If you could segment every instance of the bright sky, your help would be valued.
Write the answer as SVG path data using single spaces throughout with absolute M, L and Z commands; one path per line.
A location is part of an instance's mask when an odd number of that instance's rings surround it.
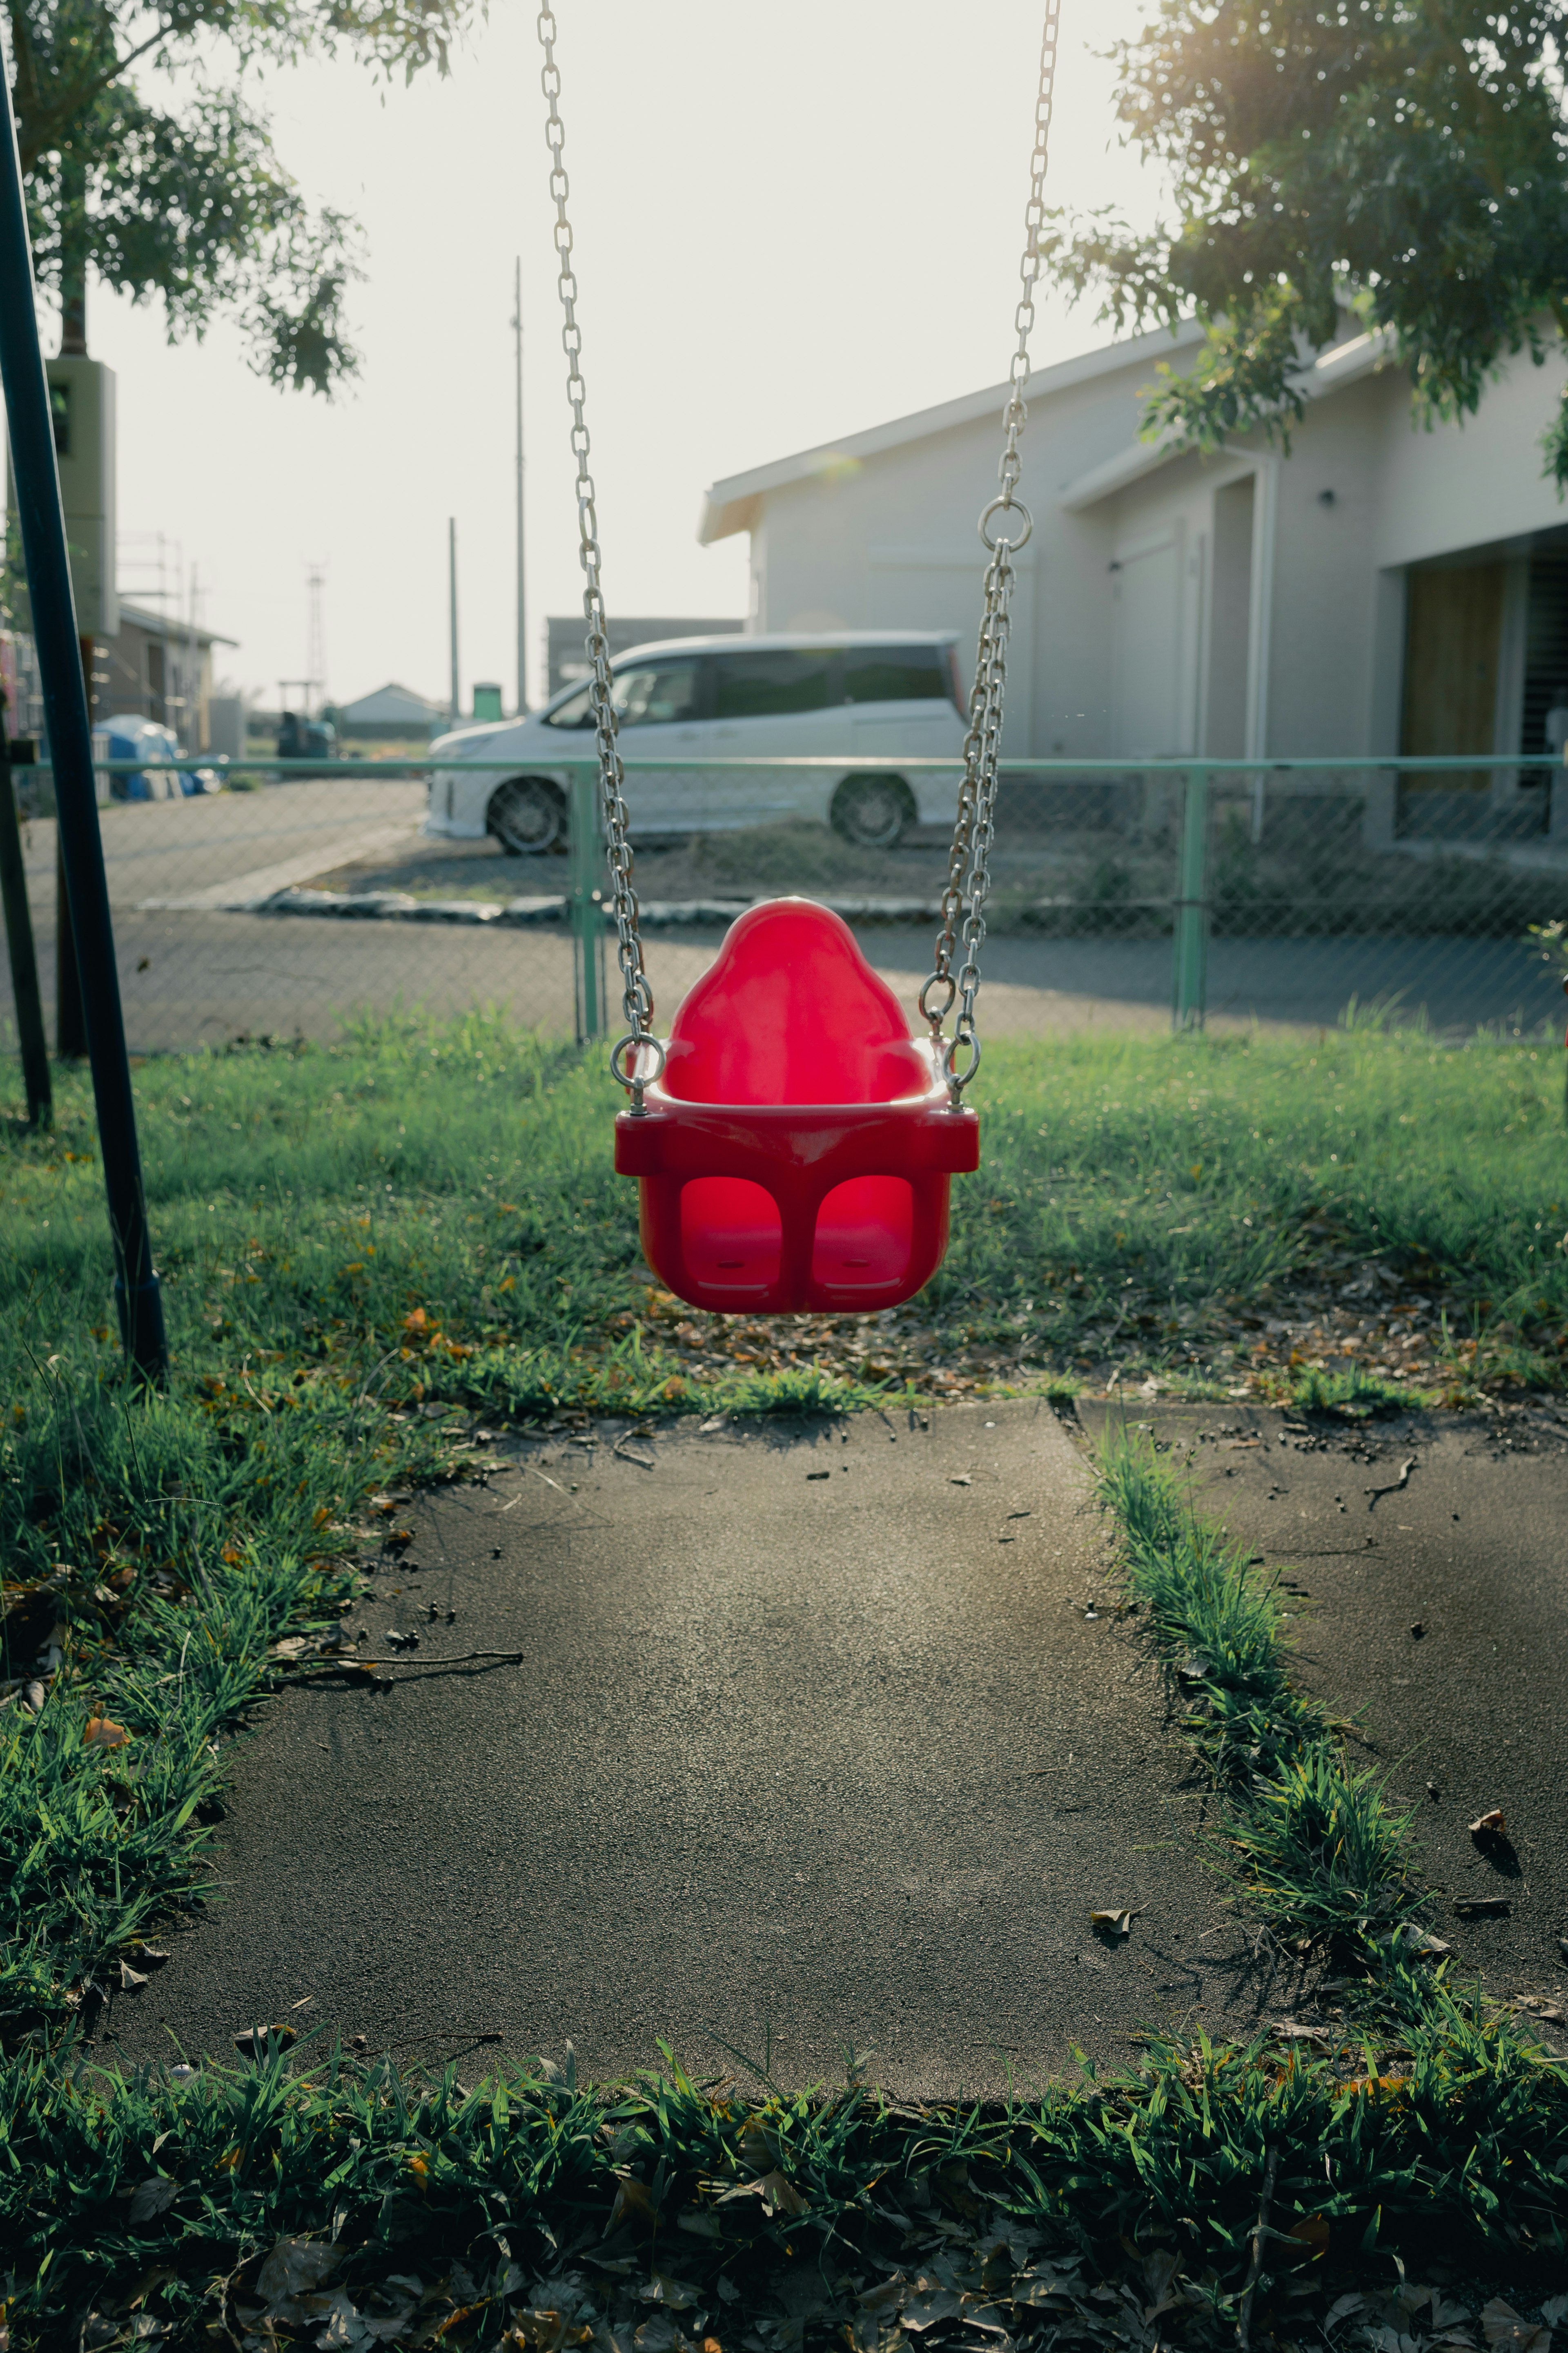
M 1037 61 L 1038 0 L 996 0 L 972 17 L 935 0 L 795 0 L 790 8 L 715 0 L 557 0 L 567 146 L 607 596 L 612 613 L 742 614 L 746 607 L 745 540 L 701 550 L 694 536 L 700 492 L 713 479 L 1001 379 L 1007 367 Z M 281 156 L 310 195 L 354 212 L 369 236 L 369 278 L 352 296 L 363 375 L 333 402 L 273 391 L 248 373 L 226 326 L 200 346 L 167 346 L 157 313 L 93 292 L 89 348 L 118 372 L 122 592 L 152 585 L 153 533 L 197 567 L 203 620 L 240 642 L 218 667 L 268 701 L 306 668 L 308 566 L 323 565 L 329 691 L 344 701 L 394 679 L 439 699 L 447 692 L 446 519 L 457 517 L 464 706 L 477 678 L 514 689 L 511 293 L 514 254 L 523 267 L 531 694 L 542 687 L 542 617 L 579 609 L 580 590 L 534 12 L 528 0 L 493 0 L 490 23 L 456 58 L 450 78 L 385 89 L 347 62 L 277 76 L 268 91 Z M 1143 20 L 1150 0 L 1066 0 L 1049 188 L 1053 201 L 1151 211 L 1154 192 L 1111 121 L 1110 69 L 1089 54 Z M 1043 303 L 1033 356 L 1046 364 L 1103 340 L 1093 316 Z

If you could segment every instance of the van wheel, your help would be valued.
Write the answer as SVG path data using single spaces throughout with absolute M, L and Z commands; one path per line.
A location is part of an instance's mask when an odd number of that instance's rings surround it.
M 545 854 L 564 841 L 567 828 L 564 804 L 554 787 L 540 779 L 512 778 L 497 786 L 487 809 L 486 828 L 510 856 L 532 856 Z
M 860 847 L 889 849 L 897 846 L 915 815 L 910 796 L 904 779 L 892 775 L 872 774 L 846 777 L 835 796 L 831 811 L 831 826 L 846 840 Z

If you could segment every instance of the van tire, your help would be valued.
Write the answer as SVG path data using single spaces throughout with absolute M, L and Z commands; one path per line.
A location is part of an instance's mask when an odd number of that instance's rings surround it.
M 889 849 L 897 847 L 915 816 L 913 799 L 906 781 L 899 776 L 878 772 L 845 777 L 835 794 L 831 809 L 831 825 L 843 839 L 857 846 Z
M 564 847 L 568 829 L 565 803 L 558 788 L 546 779 L 524 776 L 506 779 L 493 791 L 486 813 L 486 831 L 498 840 L 506 855 L 536 857 Z

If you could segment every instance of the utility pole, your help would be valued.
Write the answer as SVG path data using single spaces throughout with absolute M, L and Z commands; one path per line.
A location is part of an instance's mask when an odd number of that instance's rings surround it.
M 525 465 L 523 427 L 523 328 L 521 304 L 521 257 L 515 263 L 513 330 L 515 387 L 515 486 L 517 716 L 522 717 L 528 710 L 528 652 L 526 621 L 524 512 Z
M 55 785 L 58 828 L 76 943 L 116 1276 L 116 1301 L 128 1364 L 143 1381 L 158 1381 L 167 1367 L 167 1346 L 158 1281 L 153 1265 L 95 787 L 88 690 L 79 641 L 49 394 L 40 344 L 24 187 L 7 73 L 0 68 L 5 121 L 0 127 L 0 367 Z
M 323 610 L 324 566 L 320 561 L 310 563 L 307 572 L 308 604 L 308 633 L 306 668 L 310 681 L 316 691 L 318 708 L 315 716 L 320 717 L 324 710 L 327 697 L 327 672 Z M 307 704 L 306 717 L 312 716 Z M 311 689 L 307 685 L 307 698 Z
M 450 723 L 455 729 L 460 718 L 460 700 L 456 526 L 455 519 L 448 520 L 449 590 Z

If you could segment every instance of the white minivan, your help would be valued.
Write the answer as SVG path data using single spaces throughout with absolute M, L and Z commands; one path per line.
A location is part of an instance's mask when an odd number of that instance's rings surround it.
M 831 824 L 847 841 L 890 849 L 912 824 L 953 824 L 966 723 L 955 633 L 885 631 L 686 638 L 646 646 L 620 654 L 612 664 L 623 757 L 667 764 L 627 771 L 626 793 L 634 839 L 731 829 L 804 819 Z M 589 688 L 576 683 L 523 719 L 462 728 L 435 741 L 426 833 L 457 839 L 493 837 L 512 854 L 541 854 L 567 836 L 567 775 L 559 763 L 595 757 Z M 824 760 L 820 767 L 725 766 L 726 760 L 767 761 L 792 755 Z M 463 761 L 516 761 L 516 771 L 465 769 Z M 942 767 L 865 766 L 870 762 L 952 762 Z

